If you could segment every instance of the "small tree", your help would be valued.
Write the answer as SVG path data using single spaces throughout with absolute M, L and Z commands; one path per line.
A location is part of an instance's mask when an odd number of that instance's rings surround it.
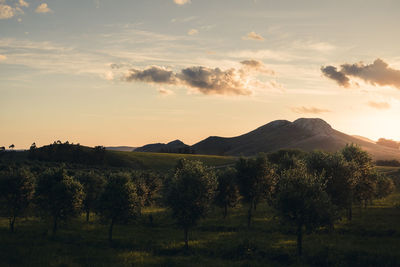
M 302 246 L 304 227 L 308 234 L 321 226 L 328 226 L 332 224 L 335 219 L 335 213 L 329 197 L 325 190 L 326 185 L 323 181 L 322 177 L 310 174 L 304 165 L 300 165 L 295 168 L 283 171 L 277 184 L 274 203 L 276 209 L 280 218 L 284 221 L 296 227 L 297 239 L 297 245 L 298 255 L 301 256 L 302 252 Z
M 267 161 L 266 157 L 261 155 L 256 158 L 252 158 L 248 159 L 242 158 L 238 161 L 236 165 L 237 175 L 237 182 L 239 189 L 240 193 L 243 197 L 243 201 L 249 205 L 248 211 L 247 222 L 248 227 L 250 227 L 253 209 L 255 209 L 258 203 L 264 198 L 270 200 L 277 177 L 274 169 L 272 165 Z
M 23 168 L 17 169 L 11 168 L 7 171 L 3 171 L 0 175 L 0 197 L 4 203 L 1 205 L 2 211 L 9 219 L 9 227 L 11 232 L 14 232 L 14 225 L 16 218 L 24 214 L 30 203 L 33 197 L 34 187 L 34 178 L 32 174 L 27 169 Z
M 92 171 L 88 172 L 83 172 L 77 175 L 77 180 L 82 184 L 85 195 L 83 202 L 83 209 L 86 213 L 86 221 L 89 222 L 90 212 L 94 210 L 104 189 L 106 181 L 102 176 L 97 174 Z
M 236 182 L 236 170 L 232 168 L 227 169 L 222 171 L 217 172 L 218 185 L 215 200 L 216 205 L 224 209 L 223 218 L 226 218 L 227 214 L 228 207 L 235 207 L 239 201 L 240 196 Z
M 114 224 L 121 223 L 126 223 L 133 219 L 137 214 L 140 207 L 140 203 L 137 196 L 135 186 L 131 181 L 129 175 L 124 173 L 118 173 L 109 177 L 107 183 L 101 196 L 100 197 L 98 208 L 98 212 L 105 222 L 109 222 L 108 240 L 111 244 L 112 240 L 113 230 Z
M 183 159 L 179 161 L 179 162 L 171 179 L 166 183 L 165 201 L 167 205 L 172 209 L 173 217 L 177 219 L 177 223 L 184 231 L 184 235 L 185 249 L 188 249 L 188 230 L 195 225 L 199 219 L 205 216 L 212 202 L 216 190 L 217 182 L 214 173 L 206 169 L 206 167 L 199 161 L 191 161 Z
M 71 217 L 79 215 L 84 197 L 83 187 L 79 182 L 74 180 L 71 176 L 68 176 L 66 171 L 63 167 L 56 169 L 50 169 L 45 172 L 38 178 L 35 195 L 35 200 L 36 204 L 43 216 L 52 218 L 53 224 L 52 232 L 54 236 L 58 228 L 58 223 L 61 219 L 65 221 Z
M 382 174 L 378 173 L 378 175 L 376 183 L 376 188 L 375 197 L 379 199 L 386 197 L 392 193 L 395 189 L 395 185 L 392 179 Z

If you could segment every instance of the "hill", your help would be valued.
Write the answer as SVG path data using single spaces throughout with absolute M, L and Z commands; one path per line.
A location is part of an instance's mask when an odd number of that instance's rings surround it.
M 65 163 L 78 168 L 93 166 L 101 168 L 123 168 L 160 171 L 167 171 L 173 169 L 176 165 L 179 159 L 184 158 L 201 161 L 210 167 L 215 167 L 233 164 L 238 158 L 210 155 L 199 155 L 171 153 L 154 153 L 134 152 L 106 150 L 104 147 L 98 146 L 94 148 L 79 145 L 63 143 L 55 143 L 34 149 L 25 151 L 9 151 L 0 153 L 0 162 L 7 165 L 17 163 L 25 163 L 28 161 L 34 161 L 46 163 Z
M 134 151 L 137 152 L 147 152 L 166 153 L 181 153 L 188 154 L 192 153 L 192 152 L 189 145 L 184 144 L 181 140 L 175 140 L 166 144 L 162 143 L 149 144 L 135 149 Z
M 339 150 L 347 144 L 353 143 L 358 145 L 371 154 L 374 159 L 400 159 L 400 150 L 386 147 L 362 139 L 358 137 L 351 136 L 334 129 L 324 120 L 316 118 L 301 118 L 292 122 L 285 120 L 276 120 L 240 136 L 228 138 L 212 136 L 193 145 L 192 149 L 199 154 L 228 155 L 232 155 L 236 156 L 241 155 L 249 156 L 261 152 L 270 152 L 282 149 L 294 148 L 306 151 L 311 151 L 317 149 L 332 152 Z

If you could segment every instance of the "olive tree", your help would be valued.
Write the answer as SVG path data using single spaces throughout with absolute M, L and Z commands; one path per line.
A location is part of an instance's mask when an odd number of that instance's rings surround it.
M 179 227 L 183 228 L 184 234 L 185 249 L 188 249 L 188 232 L 191 227 L 195 226 L 199 219 L 205 216 L 212 202 L 215 192 L 217 184 L 216 178 L 213 172 L 209 170 L 199 161 L 191 161 L 183 159 L 179 161 L 179 162 L 170 180 L 166 183 L 165 196 L 166 205 L 172 210 L 173 217 L 175 218 Z
M 215 204 L 219 207 L 223 208 L 223 218 L 226 218 L 228 209 L 228 207 L 235 207 L 239 201 L 240 196 L 236 182 L 236 170 L 232 168 L 227 169 L 219 172 L 217 174 L 218 185 L 215 198 Z
M 332 202 L 337 210 L 338 214 L 342 211 L 346 211 L 350 214 L 353 201 L 353 193 L 356 182 L 355 168 L 354 164 L 348 163 L 341 153 L 328 153 L 320 151 L 309 152 L 306 160 L 309 172 L 314 173 L 320 176 L 323 176 L 326 183 L 326 191 L 331 199 Z
M 309 173 L 305 165 L 298 165 L 297 167 L 283 171 L 276 187 L 274 202 L 274 206 L 279 217 L 285 222 L 296 227 L 298 256 L 302 255 L 302 246 L 304 229 L 308 234 L 321 226 L 328 226 L 332 224 L 335 219 L 335 214 L 333 206 L 328 195 L 325 190 L 326 186 L 321 176 L 314 175 Z
M 34 178 L 32 174 L 28 169 L 24 168 L 9 168 L 9 169 L 0 173 L 0 199 L 2 203 L 1 206 L 1 212 L 9 218 L 9 228 L 11 232 L 14 232 L 14 226 L 16 218 L 24 214 L 32 200 L 34 191 Z
M 95 210 L 95 208 L 103 191 L 106 182 L 103 176 L 99 175 L 92 171 L 88 172 L 82 172 L 77 175 L 77 180 L 82 184 L 85 194 L 83 201 L 83 209 L 86 214 L 86 221 L 89 222 L 90 212 Z
M 108 238 L 109 242 L 112 243 L 113 228 L 115 224 L 122 223 L 120 224 L 126 223 L 135 218 L 138 213 L 140 207 L 140 203 L 137 196 L 135 187 L 131 180 L 129 175 L 125 173 L 118 173 L 109 177 L 104 189 L 100 197 L 97 211 L 104 221 L 109 222 Z
M 236 165 L 237 175 L 237 182 L 243 201 L 249 205 L 248 210 L 247 223 L 248 227 L 250 227 L 253 210 L 262 199 L 271 199 L 271 195 L 273 191 L 277 176 L 274 169 L 273 165 L 269 163 L 266 157 L 260 154 L 257 158 L 251 158 L 247 159 L 243 158 L 239 159 Z
M 83 187 L 80 183 L 67 174 L 66 170 L 63 167 L 55 169 L 49 169 L 39 176 L 36 186 L 35 195 L 35 202 L 40 211 L 43 216 L 51 218 L 53 223 L 52 233 L 55 234 L 57 230 L 59 220 L 66 220 L 72 217 L 80 214 L 84 197 Z

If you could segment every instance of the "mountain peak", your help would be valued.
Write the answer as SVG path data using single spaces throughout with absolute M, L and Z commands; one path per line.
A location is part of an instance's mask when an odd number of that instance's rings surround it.
M 299 118 L 292 123 L 295 125 L 303 129 L 308 130 L 314 133 L 328 135 L 332 133 L 333 131 L 332 127 L 326 122 L 323 120 L 319 118 Z

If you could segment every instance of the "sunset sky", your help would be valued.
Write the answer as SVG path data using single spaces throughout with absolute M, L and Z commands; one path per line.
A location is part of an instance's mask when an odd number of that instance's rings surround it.
M 193 144 L 211 135 L 234 136 L 245 133 L 276 119 L 294 120 L 300 117 L 318 117 L 324 119 L 336 129 L 349 134 L 361 135 L 375 140 L 381 137 L 400 140 L 400 0 L 346 0 L 340 1 L 300 0 L 112 0 L 0 0 L 0 147 L 15 144 L 16 148 L 28 148 L 33 141 L 40 146 L 59 140 L 89 145 L 119 145 L 140 146 L 148 143 L 167 142 L 178 139 L 188 144 Z

